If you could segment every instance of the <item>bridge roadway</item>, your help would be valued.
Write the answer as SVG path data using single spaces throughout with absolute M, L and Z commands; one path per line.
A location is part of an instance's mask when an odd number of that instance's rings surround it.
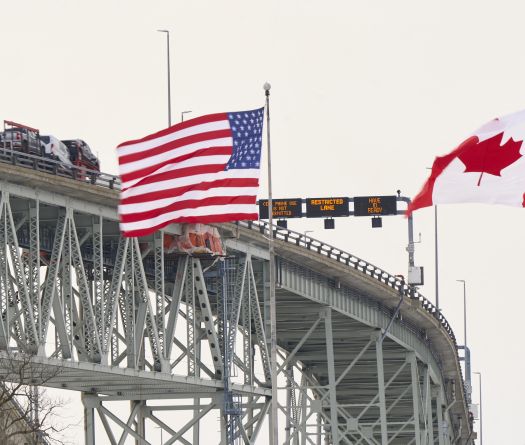
M 5 249 L 4 266 L 13 270 L 0 278 L 4 316 L 0 332 L 0 366 L 6 376 L 8 364 L 24 359 L 11 350 L 37 352 L 31 363 L 48 374 L 45 385 L 82 392 L 86 418 L 86 443 L 95 443 L 95 425 L 106 434 L 110 443 L 132 437 L 139 443 L 146 443 L 151 424 L 162 428 L 170 443 L 208 443 L 199 427 L 209 410 L 219 409 L 222 415 L 220 443 L 255 443 L 270 403 L 268 349 L 267 254 L 266 226 L 259 223 L 223 224 L 219 227 L 229 255 L 235 256 L 230 265 L 232 299 L 225 298 L 217 281 L 220 274 L 213 259 L 174 257 L 163 252 L 158 236 L 140 240 L 135 249 L 122 243 L 117 220 L 118 191 L 0 162 L 4 244 L 18 246 L 28 254 L 17 259 L 13 250 Z M 395 277 L 356 257 L 298 233 L 280 229 L 275 231 L 277 262 L 277 329 L 279 349 L 280 424 L 285 443 L 398 444 L 471 444 L 473 439 L 455 338 L 450 326 L 429 301 Z M 190 400 L 184 407 L 194 415 L 191 421 L 175 426 L 161 418 L 153 401 L 166 398 Z M 32 293 L 30 264 L 37 251 L 46 276 L 36 299 Z M 129 417 L 118 419 L 107 407 L 112 401 L 131 400 Z M 240 375 L 231 379 L 231 393 L 224 393 L 223 363 L 233 361 Z M 7 288 L 18 289 L 19 296 L 26 285 L 29 304 L 20 297 L 14 305 Z M 399 313 L 386 334 L 385 331 L 401 298 Z M 37 327 L 32 331 L 28 317 L 32 307 Z M 164 233 L 180 234 L 181 227 L 173 224 Z M 108 239 L 118 248 L 117 254 L 107 252 Z M 17 261 L 26 266 L 23 272 L 15 270 Z M 65 290 L 68 285 L 73 291 L 73 299 Z M 9 315 L 8 305 L 19 308 Z M 177 334 L 184 325 L 185 339 Z M 136 306 L 125 308 L 131 300 Z M 201 276 L 207 285 L 198 284 Z

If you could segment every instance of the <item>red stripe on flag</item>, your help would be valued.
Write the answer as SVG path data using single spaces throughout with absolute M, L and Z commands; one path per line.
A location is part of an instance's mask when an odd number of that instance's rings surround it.
M 126 198 L 122 198 L 120 202 L 121 205 L 128 204 L 134 204 L 148 202 L 171 197 L 183 195 L 184 193 L 195 190 L 196 191 L 202 191 L 220 187 L 258 187 L 258 178 L 227 178 L 229 179 L 224 179 L 197 183 L 181 187 L 160 190 Z

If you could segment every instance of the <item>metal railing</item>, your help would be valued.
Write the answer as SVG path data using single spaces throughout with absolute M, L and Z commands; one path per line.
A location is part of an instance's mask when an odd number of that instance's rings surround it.
M 0 162 L 11 164 L 50 174 L 74 179 L 85 183 L 92 184 L 111 189 L 120 190 L 120 180 L 118 175 L 110 174 L 88 169 L 84 167 L 70 164 L 65 164 L 57 160 L 48 157 L 38 156 L 13 149 L 10 141 L 0 142 Z
M 409 285 L 402 279 L 398 276 L 392 275 L 380 268 L 352 254 L 342 250 L 316 239 L 306 236 L 305 234 L 282 228 L 274 225 L 273 228 L 274 238 L 305 248 L 358 270 L 372 277 L 394 289 L 400 293 L 413 300 L 417 300 L 425 310 L 437 320 L 453 342 L 457 346 L 456 338 L 450 325 L 441 312 L 425 297 L 415 288 Z M 268 233 L 268 223 L 261 221 L 240 221 L 239 225 L 259 232 L 262 234 Z

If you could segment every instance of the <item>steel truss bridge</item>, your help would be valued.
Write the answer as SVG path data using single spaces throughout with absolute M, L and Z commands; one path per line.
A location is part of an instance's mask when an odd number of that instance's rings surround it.
M 30 354 L 32 366 L 48 373 L 47 386 L 80 392 L 84 410 L 86 444 L 150 444 L 153 430 L 161 434 L 163 444 L 267 444 L 271 398 L 271 373 L 269 336 L 268 227 L 258 223 L 224 224 L 219 227 L 229 255 L 224 259 L 166 253 L 162 233 L 179 233 L 179 225 L 142 239 L 125 239 L 119 233 L 117 212 L 118 192 L 109 187 L 84 183 L 12 164 L 0 162 L 0 246 L 0 374 L 6 363 L 21 360 L 21 354 Z M 279 443 L 298 445 L 473 444 L 473 436 L 454 334 L 444 318 L 427 299 L 395 277 L 357 257 L 295 232 L 275 229 L 279 410 Z

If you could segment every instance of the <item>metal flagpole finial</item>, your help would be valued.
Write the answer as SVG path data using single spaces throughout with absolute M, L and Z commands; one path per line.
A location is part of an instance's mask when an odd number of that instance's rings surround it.
M 263 88 L 265 91 L 266 96 L 269 96 L 271 87 L 271 84 L 269 82 L 265 82 L 263 86 Z

